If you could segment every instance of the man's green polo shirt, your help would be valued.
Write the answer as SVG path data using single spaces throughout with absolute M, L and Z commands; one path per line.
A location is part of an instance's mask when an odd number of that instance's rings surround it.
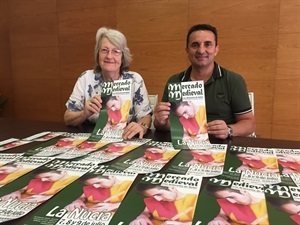
M 206 107 L 207 118 L 208 122 L 215 120 L 224 120 L 228 124 L 232 124 L 236 122 L 235 115 L 245 114 L 252 111 L 251 104 L 249 99 L 248 92 L 244 78 L 240 75 L 236 73 L 230 71 L 220 66 L 215 62 L 214 65 L 214 70 L 211 78 L 206 82 L 204 87 L 205 91 Z M 186 70 L 174 75 L 170 77 L 165 87 L 164 92 L 162 99 L 163 102 L 168 102 L 168 83 L 190 81 L 191 66 Z

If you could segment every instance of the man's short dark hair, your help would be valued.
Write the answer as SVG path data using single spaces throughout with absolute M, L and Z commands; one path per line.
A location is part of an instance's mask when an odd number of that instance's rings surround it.
M 241 194 L 240 190 L 232 189 L 229 187 L 224 187 L 215 185 L 211 185 L 210 184 L 206 185 L 206 188 L 205 188 L 208 193 L 214 196 L 216 195 L 216 192 L 223 191 L 228 191 Z
M 216 46 L 218 43 L 218 35 L 217 30 L 214 26 L 207 24 L 198 24 L 194 25 L 189 29 L 186 40 L 186 47 L 188 47 L 189 39 L 189 38 L 191 34 L 192 33 L 196 31 L 202 30 L 206 31 L 210 31 L 214 34 L 215 38 Z
M 171 112 L 175 112 L 173 113 L 177 114 L 177 109 L 181 106 L 188 106 L 189 104 L 189 102 L 185 101 L 181 101 L 183 102 L 171 102 L 171 107 L 170 105 L 171 111 Z
M 166 190 L 170 190 L 169 187 L 158 185 L 149 184 L 143 183 L 138 183 L 136 187 L 136 189 L 139 193 L 143 194 L 144 191 L 155 188 L 160 189 Z

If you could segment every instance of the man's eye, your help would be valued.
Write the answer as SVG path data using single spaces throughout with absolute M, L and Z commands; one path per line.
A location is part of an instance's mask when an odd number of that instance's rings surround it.
M 212 47 L 214 45 L 211 43 L 205 43 L 205 46 L 208 47 Z

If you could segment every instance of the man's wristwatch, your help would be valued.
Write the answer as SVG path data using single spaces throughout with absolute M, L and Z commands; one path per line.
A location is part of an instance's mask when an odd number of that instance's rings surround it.
M 226 126 L 228 127 L 228 134 L 227 138 L 231 139 L 232 137 L 233 139 L 233 130 L 230 126 Z

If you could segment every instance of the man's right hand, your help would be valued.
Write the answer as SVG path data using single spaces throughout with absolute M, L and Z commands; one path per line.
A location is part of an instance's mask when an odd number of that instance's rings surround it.
M 83 201 L 81 199 L 77 199 L 75 200 L 70 204 L 66 206 L 65 205 L 65 209 L 69 210 L 67 211 L 72 211 L 76 209 L 77 208 L 87 208 Z
M 220 216 L 215 217 L 212 221 L 211 221 L 207 224 L 209 225 L 230 225 L 230 223 L 224 218 Z
M 153 225 L 153 223 L 151 221 L 146 215 L 142 214 L 140 215 L 136 218 L 136 219 L 132 221 L 129 225 Z
M 170 129 L 169 124 L 170 108 L 171 104 L 168 102 L 159 102 L 156 106 L 154 110 L 154 126 L 159 129 L 163 129 L 165 130 Z

